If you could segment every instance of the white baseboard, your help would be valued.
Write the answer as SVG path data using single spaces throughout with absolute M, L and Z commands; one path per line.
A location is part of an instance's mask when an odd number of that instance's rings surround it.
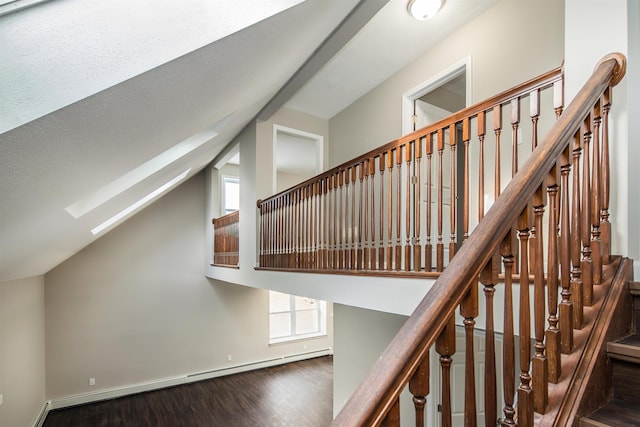
M 168 378 L 117 388 L 109 389 L 67 397 L 53 399 L 45 403 L 43 409 L 44 415 L 51 410 L 106 400 L 143 392 L 151 391 L 182 384 L 186 384 L 199 381 L 243 372 L 275 366 L 316 357 L 324 356 L 334 354 L 331 348 L 325 349 L 301 353 L 270 359 L 257 361 L 233 366 Z M 45 416 L 40 416 L 44 422 Z M 37 423 L 34 427 L 40 427 Z
M 50 410 L 50 406 L 49 402 L 44 402 L 42 407 L 38 413 L 37 414 L 32 424 L 33 426 L 34 427 L 42 427 L 46 418 L 46 416 Z

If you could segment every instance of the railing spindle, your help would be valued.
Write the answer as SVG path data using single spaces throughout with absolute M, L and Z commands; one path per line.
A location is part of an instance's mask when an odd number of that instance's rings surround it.
M 519 310 L 520 314 L 519 318 L 520 346 L 520 384 L 518 390 L 518 403 L 517 407 L 518 419 L 518 425 L 521 427 L 533 427 L 533 397 L 531 385 L 531 377 L 529 370 L 531 358 L 530 343 L 530 314 L 529 291 L 529 275 L 528 258 L 529 236 L 530 232 L 529 227 L 529 207 L 525 207 L 518 220 L 518 236 L 520 240 L 520 293 Z
M 380 176 L 379 184 L 380 184 L 380 199 L 379 203 L 380 209 L 380 216 L 379 220 L 380 228 L 379 244 L 378 253 L 378 270 L 385 270 L 385 256 L 384 233 L 384 174 L 385 165 L 384 158 L 384 153 L 381 153 L 379 158 Z M 387 157 L 391 157 L 391 151 L 387 152 Z M 389 191 L 391 193 L 391 187 Z
M 591 177 L 590 161 L 591 121 L 589 114 L 584 121 L 582 126 L 583 142 L 583 163 L 581 221 L 582 259 L 581 264 L 584 301 L 584 306 L 591 306 L 593 303 L 593 292 L 591 246 L 591 198 L 592 198 L 590 181 Z
M 389 172 L 388 177 L 388 188 L 387 233 L 387 245 L 385 269 L 390 271 L 393 267 L 393 256 L 394 252 L 393 235 L 393 179 L 394 157 L 395 150 L 389 150 L 387 158 L 387 167 Z
M 426 404 L 426 397 L 429 393 L 430 366 L 428 352 L 427 355 L 423 358 L 415 372 L 412 376 L 409 382 L 409 388 L 410 392 L 413 396 L 413 400 L 415 411 L 415 423 L 416 427 L 424 427 L 425 425 L 424 419 L 425 417 L 424 409 Z
M 402 263 L 401 223 L 402 208 L 401 204 L 402 200 L 402 176 L 401 172 L 402 166 L 402 146 L 399 146 L 396 151 L 396 160 L 397 170 L 396 185 L 397 183 L 396 192 L 397 192 L 396 199 L 396 216 L 395 214 L 396 232 L 395 257 L 395 271 L 401 271 Z M 408 150 L 408 144 L 403 147 Z
M 484 203 L 485 201 L 485 186 L 484 181 L 485 175 L 484 144 L 486 124 L 486 119 L 485 112 L 481 111 L 477 117 L 479 148 L 479 164 L 478 187 L 479 191 L 478 198 L 478 217 L 479 221 L 484 217 L 485 209 Z
M 572 154 L 573 158 L 572 204 L 571 239 L 571 261 L 572 265 L 571 276 L 571 294 L 573 307 L 574 325 L 574 329 L 582 329 L 583 325 L 583 298 L 581 261 L 580 257 L 581 253 L 581 237 L 580 190 L 580 160 L 582 149 L 580 131 L 575 134 Z
M 442 374 L 442 427 L 452 427 L 452 412 L 451 389 L 451 373 L 452 355 L 456 352 L 455 322 L 455 318 L 451 315 L 436 341 L 436 350 L 440 357 L 440 362 Z
M 601 181 L 600 130 L 601 117 L 600 112 L 601 108 L 599 99 L 594 107 L 593 118 L 593 141 L 592 150 L 593 156 L 592 181 L 591 226 L 592 224 L 591 237 L 591 246 L 592 252 L 591 254 L 593 266 L 593 285 L 600 285 L 602 276 L 602 247 L 600 225 L 601 193 L 601 189 L 602 185 Z
M 411 169 L 412 155 L 412 144 L 408 142 L 405 146 L 406 176 L 405 209 L 405 240 L 404 263 L 404 271 L 411 271 L 412 250 L 411 245 L 412 245 L 411 238 L 411 214 L 413 210 L 411 205 L 412 197 L 412 173 Z
M 356 208 L 356 180 L 357 172 L 355 164 L 351 170 L 351 191 L 352 195 L 351 202 L 351 226 L 349 232 L 350 236 L 351 248 L 349 266 L 351 270 L 357 270 L 357 257 L 356 259 L 358 249 L 356 241 L 355 231 L 356 229 L 356 214 L 355 216 Z M 360 233 L 360 228 L 358 228 L 358 233 Z M 362 165 L 359 166 L 362 168 Z M 359 206 L 361 207 L 361 203 Z
M 433 145 L 432 134 L 426 134 L 426 146 L 427 166 L 426 170 L 427 176 L 426 189 L 427 187 L 426 196 L 426 231 L 425 254 L 425 271 L 428 272 L 432 271 L 432 263 L 433 247 L 431 242 L 432 228 L 432 169 L 433 171 L 432 165 Z
M 450 165 L 450 229 L 449 252 L 449 257 L 448 261 L 450 262 L 455 255 L 456 249 L 456 200 L 457 196 L 456 179 L 456 144 L 457 140 L 456 131 L 456 124 L 451 124 L 449 128 Z
M 415 185 L 415 190 L 414 205 L 415 209 L 414 222 L 414 236 L 413 240 L 414 250 L 414 271 L 418 272 L 422 270 L 421 237 L 421 187 L 422 183 L 421 178 L 421 168 L 422 146 L 422 138 L 418 138 L 415 142 L 414 150 L 416 174 Z
M 602 247 L 602 260 L 603 264 L 610 264 L 611 232 L 611 225 L 609 221 L 610 181 L 610 168 L 608 118 L 611 105 L 611 91 L 608 87 L 604 92 L 602 99 L 602 157 L 601 161 L 602 167 L 602 205 L 600 215 L 600 220 Z
M 535 342 L 535 353 L 532 362 L 532 384 L 534 395 L 534 410 L 539 413 L 545 413 L 548 402 L 548 362 L 545 352 L 546 350 L 544 341 L 545 331 L 545 316 L 546 312 L 545 297 L 545 283 L 543 259 L 543 237 L 542 228 L 545 203 L 544 198 L 545 193 L 542 186 L 535 192 L 533 204 L 534 223 L 538 232 L 533 247 L 535 252 L 533 268 L 534 280 L 534 320 Z
M 443 163 L 444 141 L 444 134 L 443 129 L 438 129 L 438 167 L 437 171 L 438 177 L 438 195 L 437 226 L 436 262 L 436 272 L 442 272 L 444 268 L 444 254 L 443 231 Z M 453 196 L 451 193 L 451 199 Z
M 508 427 L 516 425 L 515 420 L 514 398 L 515 396 L 515 355 L 514 332 L 513 299 L 513 284 L 514 260 L 513 249 L 515 237 L 513 230 L 510 230 L 501 245 L 500 252 L 503 260 L 504 270 L 504 285 L 505 289 L 504 300 L 504 322 L 503 329 L 504 333 L 503 350 L 503 391 L 505 406 L 503 411 L 505 416 L 502 421 L 502 425 Z
M 485 348 L 484 381 L 484 398 L 485 420 L 485 426 L 492 426 L 496 425 L 497 419 L 497 397 L 496 374 L 496 364 L 494 318 L 494 303 L 495 285 L 497 282 L 498 269 L 494 266 L 495 257 L 490 259 L 480 274 L 480 281 L 483 285 L 483 289 L 485 296 L 486 314 L 485 323 Z
M 569 175 L 571 171 L 571 163 L 570 158 L 571 149 L 567 148 L 561 155 L 560 165 L 561 175 L 560 198 L 560 278 L 562 290 L 561 293 L 561 300 L 559 308 L 560 341 L 560 349 L 563 354 L 570 354 L 573 348 L 573 332 L 574 326 L 573 305 L 571 295 L 570 281 L 572 265 L 571 266 L 570 215 L 569 192 Z
M 560 331 L 558 327 L 558 319 L 557 315 L 558 301 L 558 211 L 557 198 L 558 194 L 557 177 L 557 165 L 554 165 L 549 174 L 547 180 L 547 195 L 549 202 L 548 226 L 549 230 L 548 257 L 547 256 L 548 296 L 548 328 L 545 333 L 546 346 L 548 365 L 548 378 L 549 382 L 556 384 L 559 380 L 561 372 Z
M 462 302 L 460 306 L 460 315 L 464 318 L 465 336 L 465 392 L 464 423 L 465 427 L 475 427 L 477 424 L 477 410 L 476 401 L 475 364 L 474 335 L 475 319 L 479 313 L 478 280 L 473 281 L 469 290 Z

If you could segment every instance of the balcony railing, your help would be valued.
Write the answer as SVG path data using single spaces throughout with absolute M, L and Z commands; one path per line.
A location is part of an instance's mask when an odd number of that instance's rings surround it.
M 239 211 L 235 211 L 222 217 L 212 220 L 214 231 L 213 256 L 213 261 L 212 265 L 216 266 L 231 267 L 237 268 L 239 265 Z
M 519 170 L 523 161 L 538 144 L 541 125 L 548 130 L 563 110 L 563 75 L 560 67 L 500 94 L 335 167 L 292 188 L 258 202 L 260 232 L 259 241 L 259 269 L 302 270 L 354 274 L 438 276 L 449 262 L 508 182 Z M 533 226 L 531 239 L 535 240 L 537 227 Z

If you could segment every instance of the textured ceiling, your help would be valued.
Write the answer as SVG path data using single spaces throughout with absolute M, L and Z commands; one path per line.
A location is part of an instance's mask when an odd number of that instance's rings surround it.
M 93 228 L 187 170 L 190 177 L 209 164 L 257 114 L 268 115 L 297 93 L 287 106 L 322 117 L 330 117 L 425 51 L 435 39 L 441 38 L 497 0 L 446 0 L 441 21 L 414 22 L 406 15 L 406 0 L 371 0 L 214 0 L 135 0 L 117 3 L 109 0 L 54 0 L 0 18 L 0 140 L 0 281 L 43 274 L 102 235 L 90 233 Z M 360 30 L 383 5 L 373 21 Z M 421 40 L 408 45 L 402 40 Z

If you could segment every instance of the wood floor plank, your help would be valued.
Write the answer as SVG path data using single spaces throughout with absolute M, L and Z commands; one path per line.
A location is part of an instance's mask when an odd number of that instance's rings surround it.
M 45 420 L 44 427 L 113 427 L 117 426 L 134 427 L 209 427 L 213 426 L 236 427 L 254 426 L 283 427 L 318 427 L 327 426 L 331 423 L 333 414 L 333 363 L 331 355 L 264 369 L 207 380 L 85 405 L 51 411 Z

